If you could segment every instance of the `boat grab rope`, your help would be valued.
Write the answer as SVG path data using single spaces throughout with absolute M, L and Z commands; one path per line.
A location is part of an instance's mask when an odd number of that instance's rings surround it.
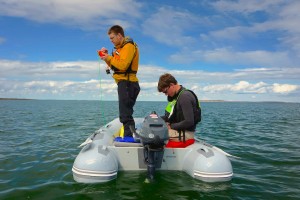
M 232 155 L 217 147 L 207 143 L 204 141 L 197 138 L 195 138 L 196 141 L 202 144 L 215 150 L 229 157 L 236 158 L 236 159 L 240 159 L 240 157 Z

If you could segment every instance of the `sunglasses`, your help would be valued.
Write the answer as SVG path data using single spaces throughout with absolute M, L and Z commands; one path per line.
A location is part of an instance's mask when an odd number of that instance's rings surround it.
M 170 87 L 169 85 L 164 91 L 161 91 L 165 94 L 167 94 Z

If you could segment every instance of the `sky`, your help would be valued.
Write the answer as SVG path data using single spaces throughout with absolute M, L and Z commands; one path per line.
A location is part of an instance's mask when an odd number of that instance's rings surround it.
M 160 74 L 169 73 L 175 76 L 179 84 L 194 91 L 200 100 L 251 101 L 267 101 L 300 102 L 300 1 L 296 0 L 195 0 L 187 0 L 183 1 L 171 0 L 51 0 L 44 1 L 28 0 L 0 0 L 0 98 L 17 98 L 71 100 L 117 100 L 117 86 L 112 77 L 105 73 L 106 64 L 98 57 L 96 51 L 104 47 L 112 51 L 113 47 L 106 32 L 113 24 L 121 25 L 125 30 L 125 35 L 129 36 L 139 45 L 140 57 L 138 76 L 141 90 L 137 101 L 166 101 L 166 96 L 157 91 L 157 84 Z

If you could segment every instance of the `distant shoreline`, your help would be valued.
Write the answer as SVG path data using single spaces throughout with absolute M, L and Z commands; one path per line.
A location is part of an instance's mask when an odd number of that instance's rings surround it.
M 19 98 L 18 98 L 0 98 L 0 100 L 35 100 L 33 99 Z
M 40 100 L 38 99 L 34 99 L 20 98 L 0 98 L 0 100 Z M 229 102 L 231 101 L 217 100 L 200 100 L 200 102 Z M 118 101 L 116 100 L 111 100 L 114 101 Z
M 224 102 L 225 103 L 240 103 L 244 102 L 245 103 L 249 102 L 254 103 L 299 103 L 297 102 L 289 102 L 273 101 L 241 101 L 235 100 L 237 101 L 221 100 L 200 100 L 200 103 L 207 102 L 211 102 L 220 103 Z M 0 102 L 2 100 L 42 100 L 51 100 L 55 101 L 57 99 L 35 99 L 19 98 L 0 98 Z M 99 100 L 61 100 L 64 101 L 101 101 Z M 118 101 L 116 100 L 104 100 L 107 101 Z M 163 102 L 165 101 L 160 101 Z M 143 102 L 142 100 L 141 102 Z

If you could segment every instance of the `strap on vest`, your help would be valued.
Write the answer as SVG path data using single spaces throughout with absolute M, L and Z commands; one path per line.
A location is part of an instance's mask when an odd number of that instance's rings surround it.
M 184 144 L 186 141 L 186 137 L 185 130 L 181 131 L 183 130 L 179 130 L 177 131 L 179 134 L 179 136 L 173 137 L 169 137 L 172 138 L 178 138 L 180 142 L 181 140 L 182 142 L 182 137 L 183 139 Z M 183 133 L 183 137 L 182 135 Z
M 133 58 L 129 66 L 125 72 L 123 72 L 119 71 L 116 67 L 112 66 L 111 65 L 111 69 L 115 72 L 112 74 L 122 74 L 127 75 L 127 81 L 129 81 L 129 74 L 137 74 L 137 71 L 133 71 L 132 68 L 132 66 Z M 122 49 L 126 44 L 130 43 L 134 45 L 135 47 L 136 48 L 137 48 L 135 43 L 132 41 L 128 41 L 126 42 L 122 45 Z M 136 54 L 136 50 L 133 57 L 134 58 Z
M 115 71 L 114 74 L 129 74 L 127 73 L 131 74 L 129 73 L 133 74 L 136 74 L 138 72 L 136 71 L 125 72 Z
M 179 132 L 179 137 L 178 137 L 181 142 L 181 137 L 182 139 L 183 138 L 183 142 L 187 141 L 185 140 L 186 138 L 185 134 L 185 130 L 181 131 L 182 130 L 177 131 Z M 181 133 L 183 133 L 183 137 L 181 135 Z

